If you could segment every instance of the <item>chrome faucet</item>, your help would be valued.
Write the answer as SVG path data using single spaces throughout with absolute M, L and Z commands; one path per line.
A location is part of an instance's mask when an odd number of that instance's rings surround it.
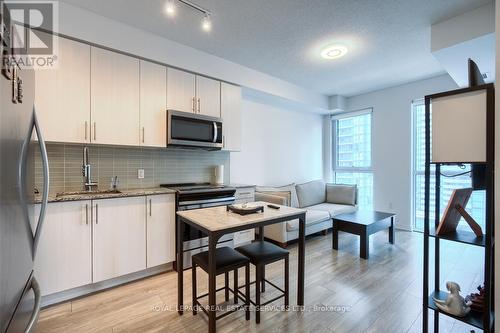
M 84 191 L 92 191 L 93 188 L 97 188 L 98 184 L 97 182 L 92 182 L 91 177 L 91 167 L 89 159 L 89 150 L 87 146 L 85 146 L 83 150 L 83 159 L 82 170 L 82 174 L 84 178 Z

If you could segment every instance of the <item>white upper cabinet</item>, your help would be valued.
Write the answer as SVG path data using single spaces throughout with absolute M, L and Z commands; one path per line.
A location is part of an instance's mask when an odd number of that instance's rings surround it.
M 38 118 L 44 133 L 45 141 L 76 143 L 84 143 L 90 141 L 90 46 L 61 37 L 53 37 L 59 39 L 59 51 L 56 69 L 40 69 L 35 72 L 35 102 Z
M 175 261 L 175 194 L 167 194 L 165 195 L 157 195 L 147 197 L 147 264 L 148 268 Z
M 43 295 L 47 295 L 92 283 L 92 252 L 91 243 L 92 237 L 90 215 L 91 201 L 76 201 L 74 202 L 50 203 L 47 208 L 44 226 L 35 260 L 34 268 L 35 274 L 40 284 Z M 41 205 L 36 205 L 35 216 L 39 215 Z
M 92 123 L 91 130 L 91 141 L 94 143 L 139 146 L 140 142 L 140 101 L 139 74 L 140 68 L 138 59 L 103 49 L 91 47 L 91 119 Z
M 139 271 L 146 268 L 146 206 L 144 197 L 131 197 L 129 198 L 107 199 L 93 201 L 93 283 Z
M 140 143 L 142 146 L 159 147 L 166 147 L 166 114 L 167 84 L 167 68 L 164 66 L 141 60 L 140 63 Z
M 167 69 L 167 108 L 169 109 L 206 115 L 216 117 L 220 117 L 220 83 L 219 81 L 189 73 L 184 71 L 171 68 Z
M 221 85 L 220 81 L 215 80 L 208 78 L 200 76 L 196 76 L 196 113 L 209 116 L 217 117 L 221 117 L 221 93 L 220 89 Z
M 241 120 L 241 87 L 221 82 L 221 116 L 223 120 L 223 149 L 229 151 L 241 151 L 241 129 L 242 125 Z
M 166 110 L 169 109 L 215 117 L 225 117 L 224 140 L 228 140 L 225 146 L 225 150 L 240 150 L 240 133 L 241 128 L 238 102 L 241 100 L 241 91 L 237 93 L 238 88 L 213 79 L 158 64 L 61 37 L 54 37 L 59 39 L 59 51 L 56 69 L 37 69 L 35 79 L 35 103 L 40 123 L 44 131 L 45 140 L 49 142 L 76 143 L 88 143 L 129 146 L 166 147 Z
M 195 112 L 196 104 L 196 93 L 195 89 L 196 85 L 196 80 L 195 75 L 187 72 L 171 68 L 168 68 L 167 73 L 167 108 L 169 109 L 186 112 Z

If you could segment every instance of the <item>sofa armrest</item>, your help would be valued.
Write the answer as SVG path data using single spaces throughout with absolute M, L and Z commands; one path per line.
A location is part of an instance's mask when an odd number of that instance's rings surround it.
M 274 192 L 270 193 L 260 192 L 255 192 L 255 197 L 256 201 L 262 201 L 285 206 L 290 206 L 290 192 L 284 191 L 282 192 Z M 287 237 L 286 222 L 281 223 L 277 223 L 269 225 L 264 227 L 264 236 L 280 243 L 286 243 L 288 238 Z M 258 233 L 258 228 L 256 228 L 256 233 Z
M 258 201 L 263 201 L 271 203 L 285 206 L 289 206 L 288 197 L 286 196 L 282 196 L 275 193 L 277 192 L 273 192 L 273 194 L 261 192 L 255 192 L 255 200 Z

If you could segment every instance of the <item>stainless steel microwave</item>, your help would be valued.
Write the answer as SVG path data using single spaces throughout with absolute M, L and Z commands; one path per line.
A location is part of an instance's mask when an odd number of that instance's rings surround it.
M 167 147 L 201 148 L 211 150 L 219 150 L 223 147 L 222 134 L 222 118 L 208 116 L 173 110 L 167 110 Z

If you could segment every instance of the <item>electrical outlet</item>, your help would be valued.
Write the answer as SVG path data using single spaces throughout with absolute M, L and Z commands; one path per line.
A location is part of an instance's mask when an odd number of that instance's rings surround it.
M 393 203 L 391 202 L 389 202 L 388 207 L 389 209 L 393 209 Z
M 145 176 L 144 169 L 138 169 L 138 179 L 144 179 Z

